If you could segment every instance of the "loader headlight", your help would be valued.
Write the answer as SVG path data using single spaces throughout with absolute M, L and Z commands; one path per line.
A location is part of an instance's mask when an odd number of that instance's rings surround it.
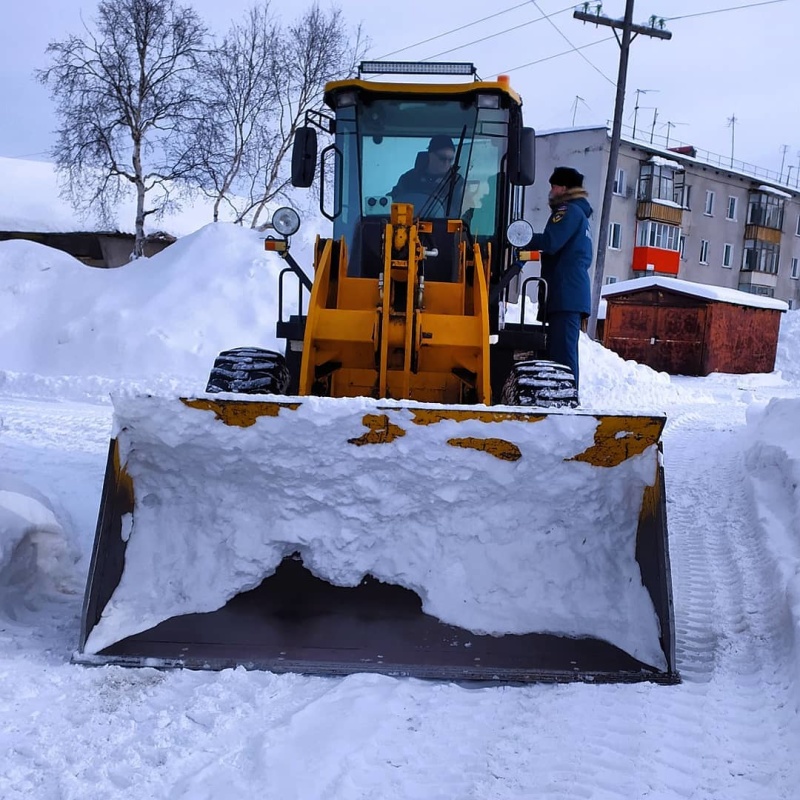
M 300 219 L 298 213 L 293 209 L 289 207 L 282 207 L 274 212 L 271 223 L 273 228 L 279 233 L 284 236 L 290 236 L 297 232 L 300 226 Z
M 525 247 L 530 241 L 534 232 L 530 223 L 525 220 L 521 219 L 513 222 L 507 227 L 507 239 L 511 245 L 518 248 Z

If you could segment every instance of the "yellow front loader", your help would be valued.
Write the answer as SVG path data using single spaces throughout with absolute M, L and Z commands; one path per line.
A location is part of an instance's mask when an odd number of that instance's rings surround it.
M 332 220 L 333 234 L 315 241 L 312 280 L 289 252 L 300 219 L 290 208 L 277 211 L 266 246 L 288 262 L 280 278 L 281 307 L 293 280 L 305 298 L 297 313 L 279 316 L 278 332 L 287 342 L 285 354 L 244 346 L 220 353 L 204 394 L 191 398 L 126 398 L 118 403 L 76 661 L 217 668 L 235 665 L 330 674 L 370 671 L 446 679 L 676 682 L 674 633 L 660 440 L 664 417 L 596 414 L 581 410 L 570 371 L 545 359 L 547 326 L 535 319 L 504 325 L 501 311 L 505 287 L 519 273 L 527 231 L 521 216 L 525 190 L 534 180 L 534 133 L 522 123 L 521 100 L 505 80 L 477 81 L 471 65 L 453 65 L 472 79 L 447 83 L 340 81 L 326 86 L 327 113 L 315 114 L 296 134 L 292 168 L 294 186 L 307 187 L 321 174 L 321 211 Z M 424 168 L 430 141 L 438 135 L 453 143 L 454 163 L 424 196 L 401 196 L 397 178 L 410 167 Z M 423 72 L 435 65 L 374 64 L 361 70 Z M 181 574 L 164 574 L 158 566 L 178 559 Z M 158 422 L 166 419 L 182 433 L 165 437 Z M 319 154 L 317 130 L 333 136 Z M 214 553 L 213 579 L 201 564 Z

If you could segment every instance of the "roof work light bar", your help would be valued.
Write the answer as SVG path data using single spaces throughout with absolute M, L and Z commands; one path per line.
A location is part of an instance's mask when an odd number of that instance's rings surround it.
M 363 61 L 359 66 L 359 74 L 405 74 L 428 75 L 476 75 L 476 70 L 474 64 L 466 62 L 418 62 L 396 61 Z

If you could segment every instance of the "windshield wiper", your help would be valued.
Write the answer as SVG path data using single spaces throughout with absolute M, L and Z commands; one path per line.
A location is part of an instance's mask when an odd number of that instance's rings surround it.
M 445 216 L 449 217 L 457 183 L 460 158 L 465 138 L 467 126 L 464 124 L 457 146 L 453 164 L 436 185 L 428 200 L 423 206 L 417 218 L 424 218 L 433 208 L 436 202 L 442 202 L 445 210 Z M 445 192 L 447 192 L 445 204 Z

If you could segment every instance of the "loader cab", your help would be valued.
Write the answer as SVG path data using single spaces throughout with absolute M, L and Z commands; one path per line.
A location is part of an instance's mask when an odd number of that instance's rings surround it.
M 504 232 L 510 218 L 521 212 L 522 186 L 533 181 L 533 136 L 522 136 L 521 101 L 502 76 L 498 81 L 445 84 L 381 83 L 355 79 L 328 84 L 324 100 L 333 112 L 328 128 L 334 133 L 334 143 L 322 150 L 320 170 L 332 178 L 323 189 L 321 210 L 333 222 L 333 239 L 344 242 L 349 256 L 347 276 L 375 278 L 381 268 L 381 239 L 394 202 L 412 203 L 415 217 L 431 222 L 431 247 L 453 248 L 453 236 L 447 236 L 447 220 L 462 220 L 466 237 L 491 251 L 493 274 L 507 258 Z M 317 166 L 302 128 L 295 142 L 295 163 L 306 153 L 306 175 L 293 174 L 294 185 L 310 185 L 308 166 Z M 427 279 L 452 280 L 452 274 L 445 268 Z M 442 140 L 452 142 L 452 148 L 431 147 Z M 439 160 L 441 155 L 453 160 L 445 166 Z

